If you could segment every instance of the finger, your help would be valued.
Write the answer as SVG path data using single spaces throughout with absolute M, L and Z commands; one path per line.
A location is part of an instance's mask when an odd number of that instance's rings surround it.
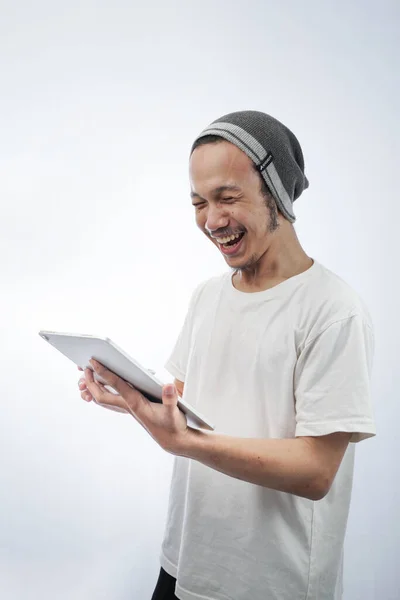
M 126 414 L 131 414 L 126 410 L 122 408 L 115 406 L 111 406 L 111 405 L 98 402 L 94 399 L 90 393 L 86 392 L 87 393 L 81 394 L 81 396 L 86 402 L 90 402 L 93 401 L 93 402 L 101 407 L 111 411 Z
M 81 398 L 87 402 L 91 402 L 93 399 L 92 394 L 91 396 L 90 392 L 85 391 L 81 393 Z
M 123 413 L 130 413 L 126 406 L 126 404 L 122 398 L 118 395 L 118 400 L 111 400 L 107 397 L 101 397 L 98 399 L 94 397 L 93 400 L 97 405 L 112 411 Z M 114 397 L 117 395 L 113 395 Z
M 81 392 L 81 398 L 87 402 L 90 402 L 94 400 L 93 396 L 92 395 L 87 389 L 86 380 L 81 378 L 78 383 L 79 388 Z M 116 412 L 122 412 L 126 414 L 127 412 L 126 410 L 119 408 L 103 404 L 103 407 Z M 99 382 L 98 382 L 101 389 L 103 387 L 101 383 Z
M 178 400 L 178 396 L 176 388 L 174 384 L 168 384 L 163 386 L 162 395 L 162 403 L 166 406 L 177 406 Z
M 83 371 L 83 368 L 82 368 L 78 366 L 78 368 L 77 366 L 78 370 Z
M 94 379 L 93 372 L 89 369 L 85 369 L 86 384 L 88 392 L 90 392 L 95 403 L 108 408 L 113 408 L 117 410 L 117 412 L 129 412 L 126 402 L 122 396 L 108 391 L 102 383 Z
M 90 362 L 95 372 L 105 383 L 113 388 L 122 397 L 127 401 L 129 398 L 129 403 L 134 410 L 139 406 L 145 402 L 144 398 L 136 388 L 99 363 L 95 359 L 91 359 Z M 94 379 L 94 374 L 92 374 L 92 375 Z
M 93 397 L 86 389 L 85 391 L 81 393 L 81 398 L 87 402 L 89 402 L 93 401 L 100 406 L 104 408 L 112 411 L 127 414 L 131 414 L 126 410 L 118 407 L 112 406 L 105 404 L 101 404 L 95 401 Z
M 82 377 L 78 382 L 78 387 L 81 392 L 81 398 L 88 402 L 92 401 L 93 399 L 92 395 L 88 392 L 86 384 L 86 380 Z
M 83 393 L 82 391 L 81 397 L 88 402 L 92 401 L 96 404 L 105 408 L 109 408 L 111 410 L 115 410 L 119 412 L 123 410 L 116 407 L 106 403 L 101 398 L 99 394 L 99 400 L 88 391 L 87 387 Z M 100 382 L 95 382 L 98 386 L 100 390 L 104 395 L 108 393 L 109 393 Z
M 94 372 L 88 368 L 84 370 L 88 388 L 94 397 L 94 401 L 102 405 L 105 404 L 119 408 L 127 412 L 141 424 L 141 416 L 152 403 L 148 400 L 133 386 L 129 384 L 93 359 L 90 362 Z M 106 384 L 116 390 L 117 394 L 107 392 L 98 394 L 98 388 L 91 386 L 97 386 L 98 382 L 93 378 L 96 373 Z

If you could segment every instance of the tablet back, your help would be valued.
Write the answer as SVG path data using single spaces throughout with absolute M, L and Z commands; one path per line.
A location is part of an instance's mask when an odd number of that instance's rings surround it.
M 75 334 L 46 331 L 40 331 L 39 335 L 82 369 L 88 368 L 92 369 L 89 361 L 92 357 L 110 370 L 140 390 L 150 400 L 160 402 L 162 397 L 162 383 L 156 379 L 152 373 L 144 368 L 109 339 L 85 334 Z M 105 383 L 96 373 L 95 379 Z

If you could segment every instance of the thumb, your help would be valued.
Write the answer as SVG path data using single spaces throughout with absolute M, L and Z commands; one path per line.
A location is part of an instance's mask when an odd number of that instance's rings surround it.
M 178 396 L 176 388 L 174 384 L 167 384 L 163 386 L 162 395 L 162 401 L 164 405 L 169 406 L 176 406 L 178 401 Z

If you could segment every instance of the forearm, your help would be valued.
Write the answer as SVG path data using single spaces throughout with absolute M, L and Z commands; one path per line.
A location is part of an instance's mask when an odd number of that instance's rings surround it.
M 209 434 L 199 430 L 191 429 L 179 454 L 198 461 L 218 471 L 241 480 L 276 490 L 290 493 L 315 500 L 321 499 L 325 494 L 329 485 L 329 476 L 324 474 L 316 452 L 308 442 L 306 438 L 282 439 L 266 439 L 240 438 L 216 434 Z

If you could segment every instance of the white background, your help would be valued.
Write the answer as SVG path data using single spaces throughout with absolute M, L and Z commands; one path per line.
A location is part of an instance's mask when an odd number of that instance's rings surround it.
M 295 204 L 297 232 L 306 252 L 346 279 L 364 297 L 374 320 L 377 337 L 373 389 L 378 437 L 358 445 L 354 489 L 345 550 L 345 600 L 396 600 L 400 586 L 398 563 L 399 518 L 398 423 L 398 229 L 399 85 L 398 52 L 399 4 L 395 1 L 280 1 L 127 2 L 0 0 L 0 204 L 1 339 L 0 470 L 0 596 L 7 600 L 121 600 L 150 598 L 159 570 L 158 556 L 164 528 L 172 461 L 133 419 L 82 402 L 77 389 L 78 369 L 36 335 L 40 328 L 107 335 L 166 380 L 172 379 L 163 369 L 184 318 L 190 294 L 198 282 L 226 270 L 224 259 L 196 228 L 189 195 L 187 167 L 189 149 L 195 136 L 211 121 L 233 110 L 256 109 L 272 114 L 294 130 L 303 148 L 310 187 Z

